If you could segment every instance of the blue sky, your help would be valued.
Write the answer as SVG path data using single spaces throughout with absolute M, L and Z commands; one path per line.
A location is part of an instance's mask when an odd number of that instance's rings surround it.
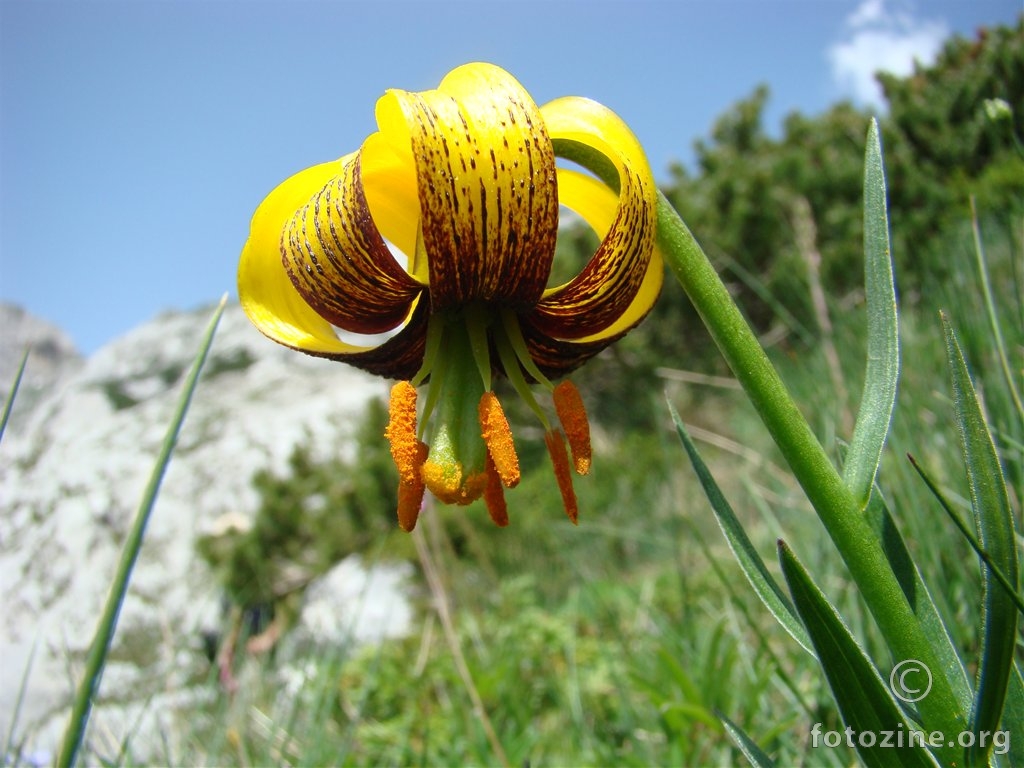
M 877 67 L 906 72 L 915 56 L 927 62 L 949 34 L 972 35 L 979 26 L 1015 22 L 1021 0 L 664 0 L 660 2 L 540 1 L 361 2 L 209 0 L 205 2 L 0 0 L 0 300 L 14 302 L 65 329 L 85 354 L 166 309 L 191 309 L 235 292 L 235 270 L 252 212 L 266 193 L 293 172 L 354 150 L 373 129 L 374 101 L 389 86 L 418 91 L 435 86 L 447 70 L 467 61 L 489 60 L 511 71 L 540 103 L 562 95 L 587 95 L 610 106 L 629 123 L 646 148 L 658 179 L 674 160 L 690 161 L 693 140 L 706 135 L 717 116 L 763 81 L 771 87 L 770 125 L 794 109 L 814 115 L 843 97 L 867 103 L 876 97 L 870 75 Z

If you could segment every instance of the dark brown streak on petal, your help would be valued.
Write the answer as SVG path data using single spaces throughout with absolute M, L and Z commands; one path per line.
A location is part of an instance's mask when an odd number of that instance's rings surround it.
M 630 305 L 640 288 L 650 262 L 655 224 L 647 207 L 642 205 L 620 206 L 608 233 L 585 268 L 559 292 L 539 302 L 536 318 L 537 327 L 547 335 L 564 339 L 577 339 L 598 333 L 614 323 Z M 623 200 L 643 194 L 643 181 L 625 168 L 621 176 Z M 628 264 L 622 265 L 623 259 L 629 259 Z
M 397 334 L 380 345 L 363 352 L 351 353 L 318 353 L 301 350 L 312 356 L 327 358 L 352 365 L 370 373 L 397 380 L 409 380 L 419 371 L 423 360 L 427 323 L 430 312 L 428 301 L 421 300 L 414 311 L 407 325 Z
M 341 174 L 319 191 L 287 224 L 282 235 L 282 260 L 290 279 L 304 299 L 316 312 L 333 325 L 355 333 L 379 333 L 393 329 L 405 319 L 413 301 L 422 289 L 395 260 L 373 221 L 363 189 L 358 157 L 343 167 Z
M 604 349 L 626 335 L 639 321 L 628 328 L 607 338 L 589 342 L 575 341 L 551 337 L 536 322 L 537 317 L 536 313 L 520 317 L 520 324 L 529 353 L 543 374 L 553 380 L 563 377 L 581 366 Z
M 424 242 L 430 269 L 431 297 L 435 311 L 456 308 L 479 300 L 524 309 L 533 306 L 543 293 L 553 257 L 557 228 L 558 206 L 553 148 L 541 122 L 531 120 L 529 112 L 537 107 L 522 102 L 509 93 L 478 99 L 466 106 L 435 92 L 429 101 L 418 94 L 407 94 L 402 105 L 411 130 L 413 154 L 416 159 Z M 501 140 L 503 146 L 480 146 L 481 136 L 492 142 Z

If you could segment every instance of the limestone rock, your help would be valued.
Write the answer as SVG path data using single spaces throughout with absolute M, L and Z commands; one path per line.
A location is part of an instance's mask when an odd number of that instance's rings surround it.
M 14 380 L 26 348 L 30 348 L 30 357 L 11 416 L 10 425 L 12 429 L 23 422 L 36 404 L 82 366 L 84 361 L 70 337 L 62 330 L 50 323 L 34 316 L 19 306 L 0 302 L 0 398 L 5 398 Z
M 0 730 L 9 728 L 21 679 L 36 647 L 18 732 L 32 735 L 27 749 L 56 750 L 67 720 L 69 698 L 96 626 L 125 537 L 138 506 L 211 309 L 165 314 L 111 343 L 83 363 L 61 333 L 50 328 L 35 345 L 25 377 L 51 377 L 18 424 L 12 422 L 0 446 L 0 579 L 4 608 L 0 624 Z M 261 467 L 283 472 L 293 445 L 308 440 L 317 454 L 351 451 L 351 435 L 369 399 L 386 396 L 387 382 L 340 364 L 301 355 L 262 338 L 236 305 L 225 312 L 161 490 L 123 608 L 94 714 L 94 732 L 147 727 L 128 716 L 153 697 L 173 706 L 204 673 L 199 632 L 219 615 L 220 597 L 217 586 L 193 546 L 198 535 L 225 514 L 252 515 L 258 502 L 250 478 Z M 386 570 L 372 581 L 373 609 L 393 633 L 408 609 L 401 575 Z M 5 364 L 27 339 L 6 339 L 0 355 Z M 381 628 L 362 627 L 365 637 L 381 637 Z M 349 564 L 348 581 L 356 580 L 358 565 Z M 22 328 L 38 327 L 21 317 Z

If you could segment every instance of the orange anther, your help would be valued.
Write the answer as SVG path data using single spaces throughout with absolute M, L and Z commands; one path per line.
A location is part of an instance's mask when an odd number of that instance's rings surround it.
M 405 532 L 411 532 L 415 527 L 422 504 L 425 490 L 425 485 L 418 468 L 415 477 L 410 483 L 400 479 L 398 491 L 398 507 L 397 511 L 399 525 Z M 424 443 L 417 440 L 417 450 L 416 465 L 421 466 L 428 454 L 428 446 Z
M 489 454 L 486 467 L 487 481 L 483 496 L 486 507 L 493 522 L 500 527 L 506 527 L 509 523 L 506 501 L 504 497 L 503 482 Z
M 578 513 L 578 505 L 571 478 L 568 455 L 566 450 L 564 437 L 561 430 L 553 429 L 545 433 L 545 441 L 553 464 L 555 476 L 563 499 L 563 503 L 567 514 L 572 523 L 577 525 Z
M 553 397 L 556 412 L 563 428 L 571 450 L 574 466 L 577 473 L 583 475 L 588 474 L 591 463 L 591 453 L 590 430 L 584 404 L 577 388 L 568 380 L 564 380 L 554 388 Z
M 419 456 L 419 441 L 416 435 L 417 416 L 416 412 L 417 392 L 409 381 L 399 381 L 392 387 L 389 405 L 389 422 L 384 433 L 389 442 L 392 457 L 398 469 L 402 483 L 410 484 L 420 480 L 420 469 L 425 458 Z
M 498 399 L 492 391 L 487 391 L 481 398 L 478 409 L 482 437 L 487 447 L 489 461 L 493 459 L 493 466 L 505 487 L 512 488 L 520 482 L 520 468 L 509 424 Z

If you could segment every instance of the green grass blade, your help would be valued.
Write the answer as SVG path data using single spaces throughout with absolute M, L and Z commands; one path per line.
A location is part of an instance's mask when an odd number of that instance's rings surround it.
M 780 562 L 795 605 L 813 643 L 845 725 L 853 729 L 856 748 L 863 763 L 868 766 L 933 766 L 937 764 L 931 753 L 916 743 L 912 746 L 905 742 L 903 747 L 882 746 L 883 732 L 908 734 L 910 729 L 899 708 L 871 661 L 851 634 L 836 610 L 820 590 L 786 544 L 780 540 L 779 545 Z M 868 733 L 873 734 L 873 739 L 860 736 Z
M 751 585 L 763 603 L 788 633 L 810 653 L 814 653 L 810 640 L 794 608 L 763 562 L 700 455 L 674 407 L 669 402 L 669 408 L 679 436 L 712 507 L 717 520 L 737 561 Z
M 745 732 L 722 713 L 716 712 L 727 733 L 751 765 L 755 768 L 775 768 L 775 763 Z
M 973 533 L 954 510 L 951 505 L 931 478 L 912 456 L 908 456 L 910 462 L 936 498 L 947 515 L 985 564 L 996 580 L 1003 588 L 1017 607 L 1018 612 L 1024 616 L 1024 598 L 1001 570 L 997 566 L 989 553 L 985 551 Z
M 21 713 L 34 660 L 38 645 L 38 637 L 32 647 L 23 673 L 9 726 L 4 748 L 0 754 L 0 758 L 7 760 L 13 759 L 17 765 L 17 757 L 13 753 L 18 721 Z
M 844 466 L 843 480 L 863 510 L 867 506 L 890 427 L 899 377 L 899 347 L 898 316 L 889 237 L 884 169 L 877 124 L 873 119 L 869 128 L 865 156 L 864 191 L 864 220 L 865 292 L 867 308 L 867 358 L 864 388 L 853 434 Z
M 759 276 L 744 267 L 742 263 L 728 254 L 716 249 L 712 253 L 717 263 L 721 264 L 722 269 L 734 275 L 741 282 L 755 293 L 768 306 L 783 325 L 797 335 L 801 342 L 809 346 L 813 346 L 818 343 L 815 334 L 806 327 L 772 291 Z
M 942 320 L 952 381 L 955 411 L 980 548 L 989 554 L 993 567 L 983 569 L 983 622 L 978 680 L 972 726 L 976 733 L 998 730 L 1007 693 L 1017 637 L 1018 614 L 1011 596 L 998 582 L 995 572 L 1000 571 L 1012 586 L 1019 578 L 1013 519 L 1001 466 L 958 341 L 947 317 L 943 313 Z M 968 765 L 985 765 L 991 750 L 991 742 L 981 747 L 980 738 L 968 752 Z
M 0 439 L 2 439 L 4 433 L 8 422 L 15 398 L 21 383 L 29 354 L 30 349 L 26 348 L 21 360 L 11 389 L 4 403 L 2 414 L 0 414 Z
M 903 591 L 911 605 L 934 649 L 946 677 L 962 711 L 969 712 L 972 700 L 972 690 L 963 661 L 951 636 L 914 561 L 881 493 L 877 490 L 872 495 L 865 513 L 866 518 L 876 531 Z
M 979 226 L 975 201 L 972 194 L 971 199 L 972 229 L 974 240 L 976 261 L 988 318 L 996 350 L 1008 389 L 1019 418 L 1024 420 L 1024 404 L 1011 371 L 1000 323 L 997 315 Z
M 60 768 L 69 768 L 74 765 L 85 731 L 94 697 L 98 691 L 107 654 L 109 650 L 132 571 L 144 538 L 145 530 L 167 467 L 215 332 L 226 305 L 226 294 L 211 318 L 194 361 L 143 496 L 131 530 L 126 540 L 104 609 L 88 653 L 82 680 L 76 692 L 69 723 L 65 733 L 57 763 Z
M 808 716 L 815 714 L 815 705 L 809 702 L 805 691 L 801 690 L 778 657 L 774 649 L 775 644 L 762 622 L 754 620 L 745 600 L 741 599 L 736 587 L 738 583 L 726 574 L 720 561 L 714 557 L 699 528 L 690 521 L 686 521 L 692 537 L 697 543 L 728 597 L 729 601 L 747 621 L 758 642 L 758 649 L 774 666 L 776 675 L 782 685 Z

